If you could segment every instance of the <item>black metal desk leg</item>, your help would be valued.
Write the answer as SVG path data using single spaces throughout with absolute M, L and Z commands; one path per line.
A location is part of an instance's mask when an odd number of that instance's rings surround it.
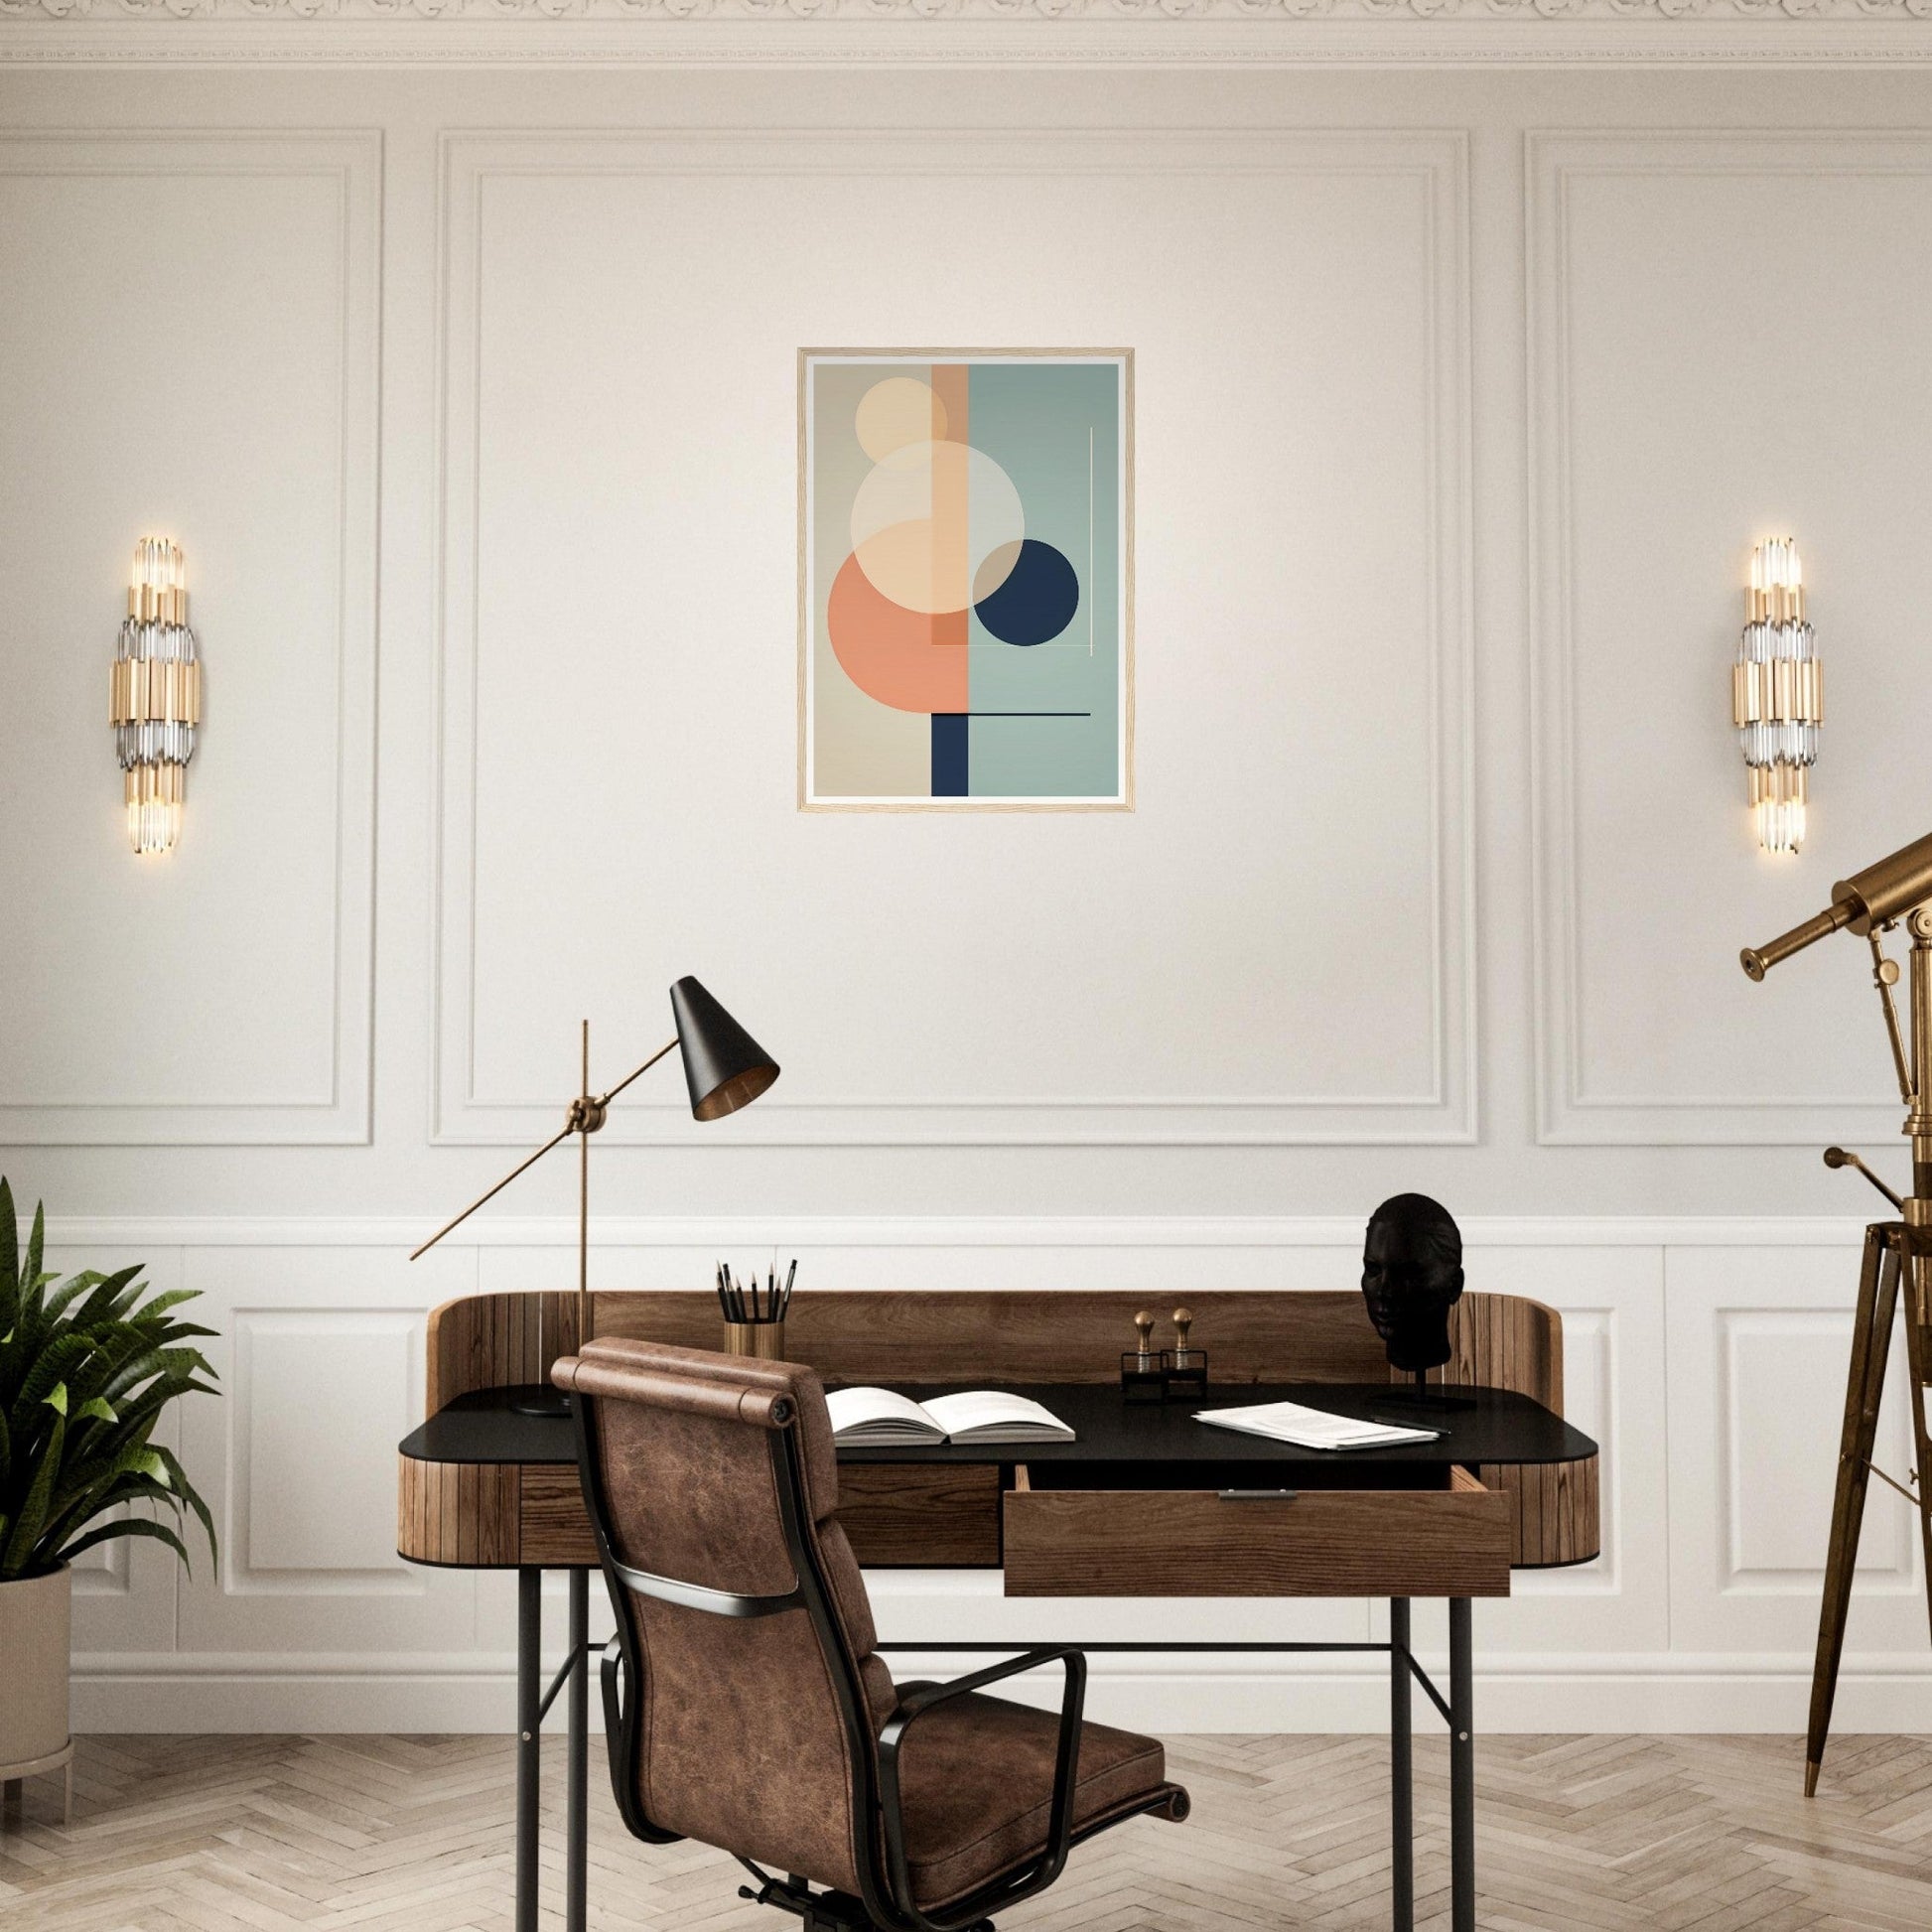
M 1391 1719 L 1390 1725 L 1392 1924 L 1395 1932 L 1413 1932 L 1414 1923 L 1411 1641 L 1411 1606 L 1409 1598 L 1390 1599 L 1390 1663 Z
M 1450 1775 L 1451 1932 L 1476 1932 L 1474 1768 L 1471 1600 L 1452 1597 L 1449 1603 L 1450 1663 Z
M 588 1572 L 580 1568 L 569 1572 L 570 1677 L 568 1695 L 567 1853 L 566 1932 L 585 1932 L 587 1887 L 587 1794 L 588 1728 Z
M 515 1845 L 515 1932 L 538 1932 L 539 1795 L 541 1625 L 541 1571 L 533 1566 L 518 1569 L 517 1766 Z

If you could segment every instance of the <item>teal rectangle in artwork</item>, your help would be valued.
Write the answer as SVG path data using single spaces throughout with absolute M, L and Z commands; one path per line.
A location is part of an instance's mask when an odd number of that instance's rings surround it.
M 1130 473 L 1132 352 L 1042 350 L 966 352 L 805 351 L 801 358 L 803 805 L 1127 807 L 1131 802 Z

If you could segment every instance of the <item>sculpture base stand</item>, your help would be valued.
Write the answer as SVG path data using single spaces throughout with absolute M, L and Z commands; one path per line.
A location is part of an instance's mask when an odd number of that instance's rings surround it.
M 1419 1425 L 1431 1414 L 1439 1416 L 1451 1412 L 1473 1410 L 1477 1405 L 1473 1398 L 1453 1393 L 1451 1385 L 1427 1382 L 1427 1371 L 1415 1371 L 1409 1384 L 1394 1384 L 1383 1401 L 1387 1406 L 1417 1417 Z

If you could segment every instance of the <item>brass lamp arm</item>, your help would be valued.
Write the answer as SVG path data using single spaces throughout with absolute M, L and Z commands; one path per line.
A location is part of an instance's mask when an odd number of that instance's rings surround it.
M 622 1080 L 601 1097 L 597 1106 L 604 1108 L 637 1078 L 673 1050 L 678 1044 L 678 1038 L 674 1035 L 672 1039 L 650 1056 Z
M 587 1133 L 602 1125 L 605 1110 L 614 1098 L 678 1045 L 676 1035 L 601 1098 L 585 1094 L 573 1102 L 565 1126 L 410 1254 L 412 1261 L 431 1248 L 559 1144 L 575 1133 Z

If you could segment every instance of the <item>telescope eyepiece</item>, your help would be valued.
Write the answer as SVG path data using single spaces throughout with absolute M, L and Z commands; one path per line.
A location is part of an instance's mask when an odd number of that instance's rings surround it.
M 1853 900 L 1838 900 L 1825 910 L 1759 948 L 1746 948 L 1739 955 L 1743 971 L 1754 982 L 1762 982 L 1769 969 L 1819 940 L 1851 924 L 1861 909 Z

